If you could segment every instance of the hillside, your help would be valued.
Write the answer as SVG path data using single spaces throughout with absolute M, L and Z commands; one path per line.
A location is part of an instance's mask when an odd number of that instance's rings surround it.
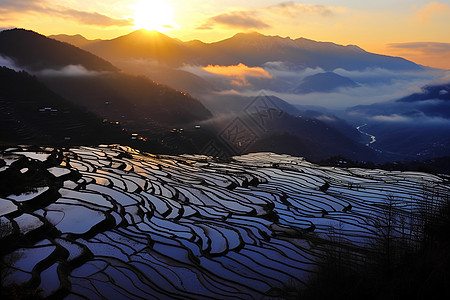
M 51 39 L 30 30 L 18 29 L 6 30 L 0 32 L 0 55 L 11 58 L 18 66 L 33 71 L 37 71 L 47 69 L 60 69 L 70 65 L 79 65 L 88 70 L 97 71 L 119 71 L 112 64 L 88 52 L 68 44 Z
M 120 127 L 102 123 L 102 119 L 80 107 L 64 99 L 52 91 L 34 77 L 24 72 L 17 72 L 0 66 L 0 143 L 10 143 L 47 144 L 58 145 L 106 143 L 116 141 L 127 141 L 130 137 L 122 132 Z
M 165 63 L 172 66 L 184 63 L 194 55 L 198 54 L 191 53 L 182 42 L 171 38 L 161 33 L 154 31 L 148 31 L 142 29 L 120 37 L 110 40 L 103 40 L 89 43 L 85 47 L 86 50 L 112 61 L 123 59 L 148 59 Z
M 16 29 L 0 32 L 0 55 L 12 59 L 14 63 L 35 75 L 46 87 L 70 102 L 75 107 L 87 111 L 105 124 L 113 124 L 117 127 L 135 134 L 135 138 L 141 137 L 145 140 L 151 140 L 153 149 L 170 153 L 197 152 L 193 139 L 207 139 L 210 133 L 204 130 L 200 132 L 193 129 L 196 124 L 211 117 L 211 113 L 197 100 L 188 94 L 154 82 L 150 79 L 121 72 L 110 63 L 90 53 L 68 44 L 51 39 L 34 32 Z M 175 136 L 169 132 L 174 128 L 186 128 L 186 134 Z M 20 92 L 18 88 L 12 91 L 5 81 L 3 93 L 10 93 Z M 13 84 L 27 90 L 29 82 L 20 82 Z M 38 105 L 47 107 L 44 102 Z M 31 88 L 28 98 L 32 97 Z M 85 135 L 80 130 L 80 137 Z M 84 140 L 85 145 L 91 141 Z M 57 102 L 54 97 L 50 101 Z M 6 133 L 11 138 L 12 133 Z M 25 98 L 18 96 L 21 101 Z M 23 112 L 17 111 L 19 115 Z M 56 122 L 53 126 L 58 126 Z
M 100 41 L 100 39 L 93 40 L 89 40 L 79 34 L 74 35 L 60 34 L 58 35 L 52 35 L 48 36 L 49 38 L 63 42 L 74 45 L 75 46 L 79 48 L 83 48 L 89 44 Z
M 450 99 L 450 83 L 445 84 L 435 85 L 430 85 L 423 87 L 421 92 L 410 95 L 396 101 L 403 102 L 414 102 L 430 100 L 445 100 L 449 101 Z
M 0 224 L 2 296 L 25 295 L 59 298 L 83 297 L 91 299 L 116 298 L 159 298 L 210 299 L 239 298 L 258 299 L 268 297 L 283 299 L 301 298 L 317 280 L 323 284 L 319 294 L 345 295 L 357 291 L 366 295 L 368 287 L 375 290 L 370 295 L 407 295 L 413 292 L 425 292 L 439 297 L 445 295 L 446 279 L 438 277 L 431 283 L 423 283 L 422 278 L 430 276 L 445 276 L 441 268 L 448 254 L 442 253 L 434 259 L 417 261 L 412 267 L 423 261 L 419 269 L 393 278 L 386 275 L 405 266 L 404 259 L 421 252 L 422 241 L 432 237 L 444 240 L 424 229 L 431 224 L 445 234 L 445 223 L 432 220 L 446 211 L 441 209 L 449 194 L 448 178 L 423 173 L 317 166 L 299 157 L 262 153 L 239 156 L 228 162 L 198 155 L 156 156 L 118 145 L 96 147 L 73 147 L 69 149 L 14 147 L 0 151 Z M 362 287 L 358 289 L 353 282 L 353 277 L 361 281 Z M 396 282 L 397 278 L 409 278 L 408 283 Z M 446 247 L 433 244 L 431 249 L 440 250 Z M 366 271 L 367 267 L 373 268 L 373 274 Z
M 168 128 L 197 123 L 212 117 L 211 113 L 197 100 L 188 94 L 154 82 L 145 77 L 119 73 L 113 73 L 91 77 L 87 76 L 73 77 L 64 77 L 46 76 L 40 77 L 48 86 L 70 100 L 86 107 L 100 116 L 116 121 L 140 124 L 146 120 L 154 121 Z
M 364 129 L 372 135 L 376 136 L 376 143 L 372 145 L 380 151 L 397 156 L 396 160 L 405 158 L 409 160 L 413 159 L 431 159 L 435 157 L 448 156 L 450 153 L 450 102 L 449 100 L 450 84 L 442 84 L 440 85 L 430 85 L 422 87 L 422 91 L 395 100 L 369 105 L 362 105 L 353 107 L 348 109 L 348 115 L 359 118 L 359 122 L 369 124 Z

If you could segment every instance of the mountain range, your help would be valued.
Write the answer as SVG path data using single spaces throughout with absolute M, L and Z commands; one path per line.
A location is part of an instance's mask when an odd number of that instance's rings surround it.
M 210 112 L 197 100 L 185 93 L 157 83 L 145 77 L 124 73 L 107 61 L 74 46 L 48 38 L 32 31 L 17 29 L 0 32 L 0 55 L 8 59 L 18 69 L 23 69 L 36 76 L 35 80 L 44 85 L 61 99 L 93 114 L 102 122 L 119 125 L 124 130 L 144 137 L 160 143 L 173 127 L 180 127 L 193 128 L 195 124 L 212 116 Z M 26 97 L 21 93 L 21 89 L 28 89 L 29 81 L 20 80 L 19 76 L 10 76 L 10 85 L 21 87 L 17 89 L 10 89 L 7 85 L 1 94 L 7 94 L 7 99 L 17 99 L 37 102 L 34 105 L 44 108 L 48 106 L 43 102 L 37 101 L 42 97 L 30 95 Z M 195 151 L 194 142 L 187 135 L 183 137 L 170 137 L 174 144 L 170 147 L 178 149 L 180 144 L 184 144 L 183 151 Z
M 226 40 L 209 44 L 198 41 L 183 42 L 159 33 L 140 30 L 112 40 L 88 40 L 79 35 L 71 36 L 63 35 L 47 37 L 28 30 L 17 29 L 0 32 L 0 55 L 18 69 L 22 69 L 36 76 L 35 80 L 69 103 L 94 115 L 104 123 L 118 125 L 132 142 L 140 139 L 145 146 L 160 144 L 162 153 L 203 153 L 213 155 L 230 155 L 261 151 L 272 151 L 302 156 L 317 160 L 336 155 L 341 155 L 360 160 L 386 160 L 382 156 L 390 151 L 377 152 L 363 144 L 365 135 L 355 129 L 356 125 L 374 119 L 386 129 L 389 124 L 379 115 L 368 116 L 361 105 L 350 108 L 346 114 L 329 112 L 324 109 L 300 109 L 271 93 L 284 92 L 300 98 L 312 94 L 336 96 L 347 91 L 366 89 L 369 83 L 350 74 L 363 74 L 367 68 L 400 74 L 424 73 L 427 69 L 404 59 L 369 53 L 353 45 L 345 46 L 308 40 L 266 36 L 256 33 L 238 34 Z M 425 139 L 419 149 L 408 151 L 408 156 L 429 148 L 436 140 Z M 393 133 L 385 130 L 374 130 L 381 146 L 383 137 Z M 415 101 L 404 99 L 384 104 L 392 110 L 398 104 Z M 405 142 L 389 152 L 403 153 L 409 143 Z M 266 87 L 266 94 L 255 96 L 255 92 L 262 86 Z M 429 135 L 429 128 L 409 132 Z M 435 155 L 445 155 L 445 151 L 436 151 L 425 158 Z M 160 80 L 164 83 L 169 83 L 177 89 L 155 82 Z M 328 103 L 339 103 L 339 100 L 330 98 Z M 231 135 L 232 129 L 242 135 Z M 24 97 L 9 96 L 8 100 Z M 441 97 L 447 96 L 440 88 Z M 373 123 L 365 128 L 372 129 Z M 179 89 L 181 85 L 188 89 Z
M 88 40 L 78 35 L 70 36 L 65 34 L 49 37 L 73 44 L 110 61 L 123 70 L 148 76 L 154 80 L 181 90 L 185 90 L 198 97 L 202 97 L 205 91 L 220 91 L 238 87 L 234 85 L 224 86 L 223 82 L 219 82 L 201 70 L 191 67 L 222 66 L 229 66 L 242 64 L 250 68 L 258 67 L 267 69 L 277 65 L 283 64 L 283 70 L 296 71 L 308 68 L 322 70 L 324 78 L 314 78 L 302 82 L 302 77 L 294 74 L 293 78 L 273 76 L 269 78 L 251 78 L 255 90 L 267 88 L 277 91 L 289 91 L 294 93 L 306 91 L 319 92 L 329 92 L 341 87 L 348 87 L 352 79 L 341 76 L 341 82 L 335 80 L 334 88 L 328 88 L 329 73 L 339 68 L 352 71 L 361 71 L 369 69 L 383 69 L 395 71 L 421 71 L 423 67 L 405 59 L 370 53 L 354 45 L 344 46 L 328 42 L 319 42 L 303 38 L 293 39 L 288 37 L 268 36 L 257 33 L 239 33 L 230 38 L 221 41 L 210 43 L 205 43 L 198 40 L 183 42 L 155 31 L 139 30 L 111 40 Z
M 59 69 L 71 65 L 80 65 L 84 67 L 88 70 L 97 71 L 117 71 L 119 70 L 107 61 L 86 51 L 83 51 L 68 44 L 51 39 L 44 38 L 44 36 L 28 30 L 23 30 L 18 29 L 14 30 L 5 30 L 0 33 L 0 54 L 6 57 L 13 59 L 15 64 L 19 67 L 32 71 L 36 71 L 48 69 Z
M 301 83 L 295 88 L 294 92 L 299 94 L 303 94 L 317 92 L 329 92 L 334 91 L 340 88 L 353 88 L 358 86 L 358 84 L 352 80 L 346 77 L 344 77 L 332 72 L 324 72 L 305 77 Z M 323 83 L 326 82 L 326 84 Z
M 72 36 L 65 35 L 49 36 L 75 45 L 114 62 L 119 59 L 144 59 L 157 61 L 172 66 L 181 66 L 185 64 L 194 65 L 235 65 L 242 63 L 248 66 L 261 66 L 268 62 L 275 62 L 286 61 L 305 67 L 320 67 L 327 71 L 331 71 L 337 68 L 343 68 L 349 70 L 361 70 L 378 67 L 395 70 L 418 70 L 422 67 L 402 58 L 392 57 L 370 53 L 354 45 L 344 46 L 327 42 L 319 42 L 303 38 L 293 39 L 288 37 L 284 38 L 277 36 L 266 36 L 259 33 L 239 33 L 230 38 L 218 42 L 206 43 L 197 40 L 186 42 L 171 38 L 161 33 L 155 31 L 139 30 L 111 40 L 86 40 L 78 35 Z

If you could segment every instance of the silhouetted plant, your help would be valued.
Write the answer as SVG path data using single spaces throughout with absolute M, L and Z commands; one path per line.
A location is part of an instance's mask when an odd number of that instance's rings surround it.
M 325 243 L 322 259 L 317 269 L 317 274 L 310 281 L 307 289 L 300 294 L 302 299 L 448 299 L 450 295 L 450 276 L 450 209 L 450 196 L 448 191 L 425 187 L 419 199 L 411 199 L 408 212 L 398 206 L 400 202 L 394 195 L 388 195 L 385 201 L 379 206 L 380 212 L 374 222 L 377 231 L 375 236 L 370 240 L 366 249 L 359 248 L 345 240 L 342 231 L 342 226 L 335 227 L 331 226 L 328 231 L 328 238 Z

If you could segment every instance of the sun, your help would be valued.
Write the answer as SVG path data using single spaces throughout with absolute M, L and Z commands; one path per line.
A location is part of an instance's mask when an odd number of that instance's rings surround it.
M 173 9 L 170 5 L 163 1 L 159 0 L 140 0 L 137 4 L 133 6 L 134 14 L 133 18 L 134 20 L 134 28 L 137 29 L 155 30 L 161 32 L 165 32 L 173 29 L 176 25 L 173 19 L 174 15 Z

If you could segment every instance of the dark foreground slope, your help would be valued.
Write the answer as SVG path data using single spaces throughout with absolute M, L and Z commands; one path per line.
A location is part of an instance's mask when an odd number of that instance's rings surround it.
M 53 144 L 88 144 L 118 140 L 126 141 L 126 136 L 121 131 L 120 127 L 105 123 L 95 115 L 57 95 L 34 77 L 25 72 L 17 72 L 0 66 L 0 143 Z
M 6 30 L 0 32 L 0 55 L 12 58 L 18 66 L 29 70 L 36 71 L 47 69 L 59 69 L 69 65 L 79 65 L 84 66 L 87 70 L 104 71 L 119 71 L 112 64 L 86 51 L 80 49 L 69 44 L 51 39 L 30 30 L 18 29 Z
M 31 31 L 17 29 L 0 32 L 0 55 L 9 60 L 16 66 L 32 73 L 51 90 L 70 102 L 72 106 L 90 113 L 105 124 L 112 125 L 127 131 L 129 135 L 135 134 L 132 138 L 152 142 L 152 149 L 158 152 L 163 150 L 170 153 L 199 152 L 195 145 L 211 134 L 204 130 L 195 132 L 194 127 L 199 122 L 209 119 L 212 115 L 198 100 L 183 92 L 156 83 L 145 77 L 132 75 L 121 72 L 108 62 L 90 53 L 68 44 L 51 39 Z M 31 89 L 26 95 L 19 94 L 26 92 L 19 89 L 27 89 L 30 81 L 11 84 L 20 88 L 10 90 L 9 82 L 5 81 L 2 93 L 19 93 L 16 98 L 7 100 L 34 101 Z M 45 101 L 49 100 L 48 108 L 53 108 L 58 101 L 53 94 L 46 99 L 49 90 L 40 96 L 41 88 L 36 96 L 42 102 L 36 107 L 45 108 Z M 91 144 L 91 139 L 84 139 L 85 135 L 97 136 L 97 131 L 88 126 L 77 135 L 85 144 Z M 47 120 L 47 128 L 66 128 L 51 118 Z M 192 132 L 174 136 L 171 132 L 174 128 L 178 129 L 183 128 Z M 9 118 L 14 119 L 17 113 L 19 118 L 24 112 L 18 108 L 9 112 Z M 75 134 L 69 132 L 67 136 L 74 139 Z M 34 107 L 24 109 L 32 111 L 40 109 Z M 10 131 L 8 137 L 14 137 L 14 131 Z M 11 81 L 23 77 L 12 76 Z M 30 114 L 23 116 L 28 122 Z M 28 137 L 32 136 L 32 130 L 28 130 Z M 123 143 L 121 139 L 113 141 Z M 39 133 L 34 140 L 39 140 Z
M 201 121 L 211 117 L 211 113 L 197 100 L 187 94 L 156 83 L 144 77 L 135 76 L 123 73 L 108 62 L 90 53 L 69 44 L 51 39 L 34 32 L 20 29 L 6 30 L 0 33 L 0 54 L 10 59 L 20 67 L 31 71 L 60 95 L 78 105 L 82 105 L 99 116 L 105 118 L 109 118 L 104 108 L 105 102 L 114 104 L 117 111 L 128 119 L 133 119 L 133 122 L 143 122 L 145 117 L 169 127 Z

